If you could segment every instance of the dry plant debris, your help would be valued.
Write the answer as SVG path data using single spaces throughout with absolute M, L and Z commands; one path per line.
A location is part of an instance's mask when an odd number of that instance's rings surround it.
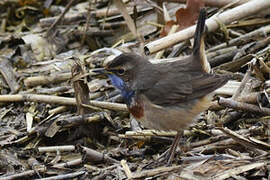
M 147 0 L 143 1 L 105 0 L 56 1 L 48 0 L 1 0 L 0 5 L 1 24 L 0 29 L 0 104 L 0 180 L 13 179 L 163 179 L 270 179 L 270 105 L 269 101 L 270 85 L 270 20 L 270 0 L 225 0 L 221 1 L 203 0 Z M 135 120 L 130 117 L 125 104 L 118 91 L 114 89 L 107 78 L 93 72 L 122 52 L 137 52 L 147 55 L 152 63 L 161 63 L 165 61 L 174 61 L 191 53 L 191 47 L 199 7 L 206 7 L 208 13 L 206 43 L 206 55 L 213 71 L 231 76 L 229 83 L 215 92 L 216 97 L 208 111 L 204 112 L 185 132 L 172 167 L 157 166 L 156 160 L 169 146 L 176 132 L 165 132 L 142 128 Z

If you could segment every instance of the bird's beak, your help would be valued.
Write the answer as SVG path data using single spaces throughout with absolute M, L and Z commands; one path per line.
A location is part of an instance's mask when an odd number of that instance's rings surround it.
M 97 74 L 112 74 L 112 72 L 108 71 L 104 68 L 98 68 L 94 69 L 91 71 Z

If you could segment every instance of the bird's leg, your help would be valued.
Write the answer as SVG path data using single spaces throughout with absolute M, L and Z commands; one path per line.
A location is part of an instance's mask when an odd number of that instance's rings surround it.
M 172 162 L 174 158 L 177 147 L 179 144 L 179 143 L 182 133 L 178 131 L 171 146 L 167 155 L 167 165 L 171 165 Z
M 179 144 L 180 139 L 183 133 L 182 132 L 184 131 L 178 131 L 176 135 L 170 148 L 163 153 L 158 159 L 159 162 L 162 162 L 167 161 L 167 165 L 171 165 L 172 161 L 173 161 L 174 157 L 177 147 Z
M 174 158 L 175 153 L 181 137 L 183 133 L 183 131 L 178 131 L 170 148 L 166 150 L 163 154 L 160 155 L 156 162 L 152 162 L 148 164 L 145 166 L 144 167 L 144 168 L 148 168 L 154 166 L 158 166 L 162 164 L 167 163 L 168 166 L 171 165 L 172 162 Z

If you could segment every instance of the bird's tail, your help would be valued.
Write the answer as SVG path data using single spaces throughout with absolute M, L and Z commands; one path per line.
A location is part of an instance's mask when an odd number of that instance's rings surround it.
M 195 33 L 194 38 L 194 44 L 193 51 L 193 55 L 199 55 L 202 47 L 200 46 L 204 46 L 203 37 L 205 26 L 206 15 L 206 11 L 205 8 L 202 8 L 200 11 L 198 19 Z
M 207 13 L 205 8 L 202 8 L 200 11 L 198 19 L 195 33 L 194 38 L 193 54 L 196 58 L 193 59 L 199 59 L 202 66 L 203 71 L 207 72 L 209 73 L 211 69 L 206 57 L 205 52 L 204 36 L 205 28 L 206 30 L 205 24 Z

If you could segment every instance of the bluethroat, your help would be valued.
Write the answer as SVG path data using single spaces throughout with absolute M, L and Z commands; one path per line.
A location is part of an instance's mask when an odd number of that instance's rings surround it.
M 123 53 L 111 61 L 104 67 L 113 85 L 120 90 L 129 111 L 136 120 L 143 124 L 145 127 L 160 130 L 174 130 L 178 132 L 168 154 L 167 159 L 169 164 L 173 161 L 174 154 L 180 139 L 181 133 L 199 114 L 207 109 L 211 103 L 211 99 L 213 95 L 213 91 L 222 86 L 228 81 L 227 77 L 215 74 L 210 74 L 207 60 L 205 56 L 204 41 L 203 35 L 205 27 L 206 13 L 206 9 L 201 9 L 196 28 L 194 39 L 193 53 L 186 58 L 172 62 L 166 62 L 154 64 L 150 63 L 147 59 L 139 55 L 131 53 Z

